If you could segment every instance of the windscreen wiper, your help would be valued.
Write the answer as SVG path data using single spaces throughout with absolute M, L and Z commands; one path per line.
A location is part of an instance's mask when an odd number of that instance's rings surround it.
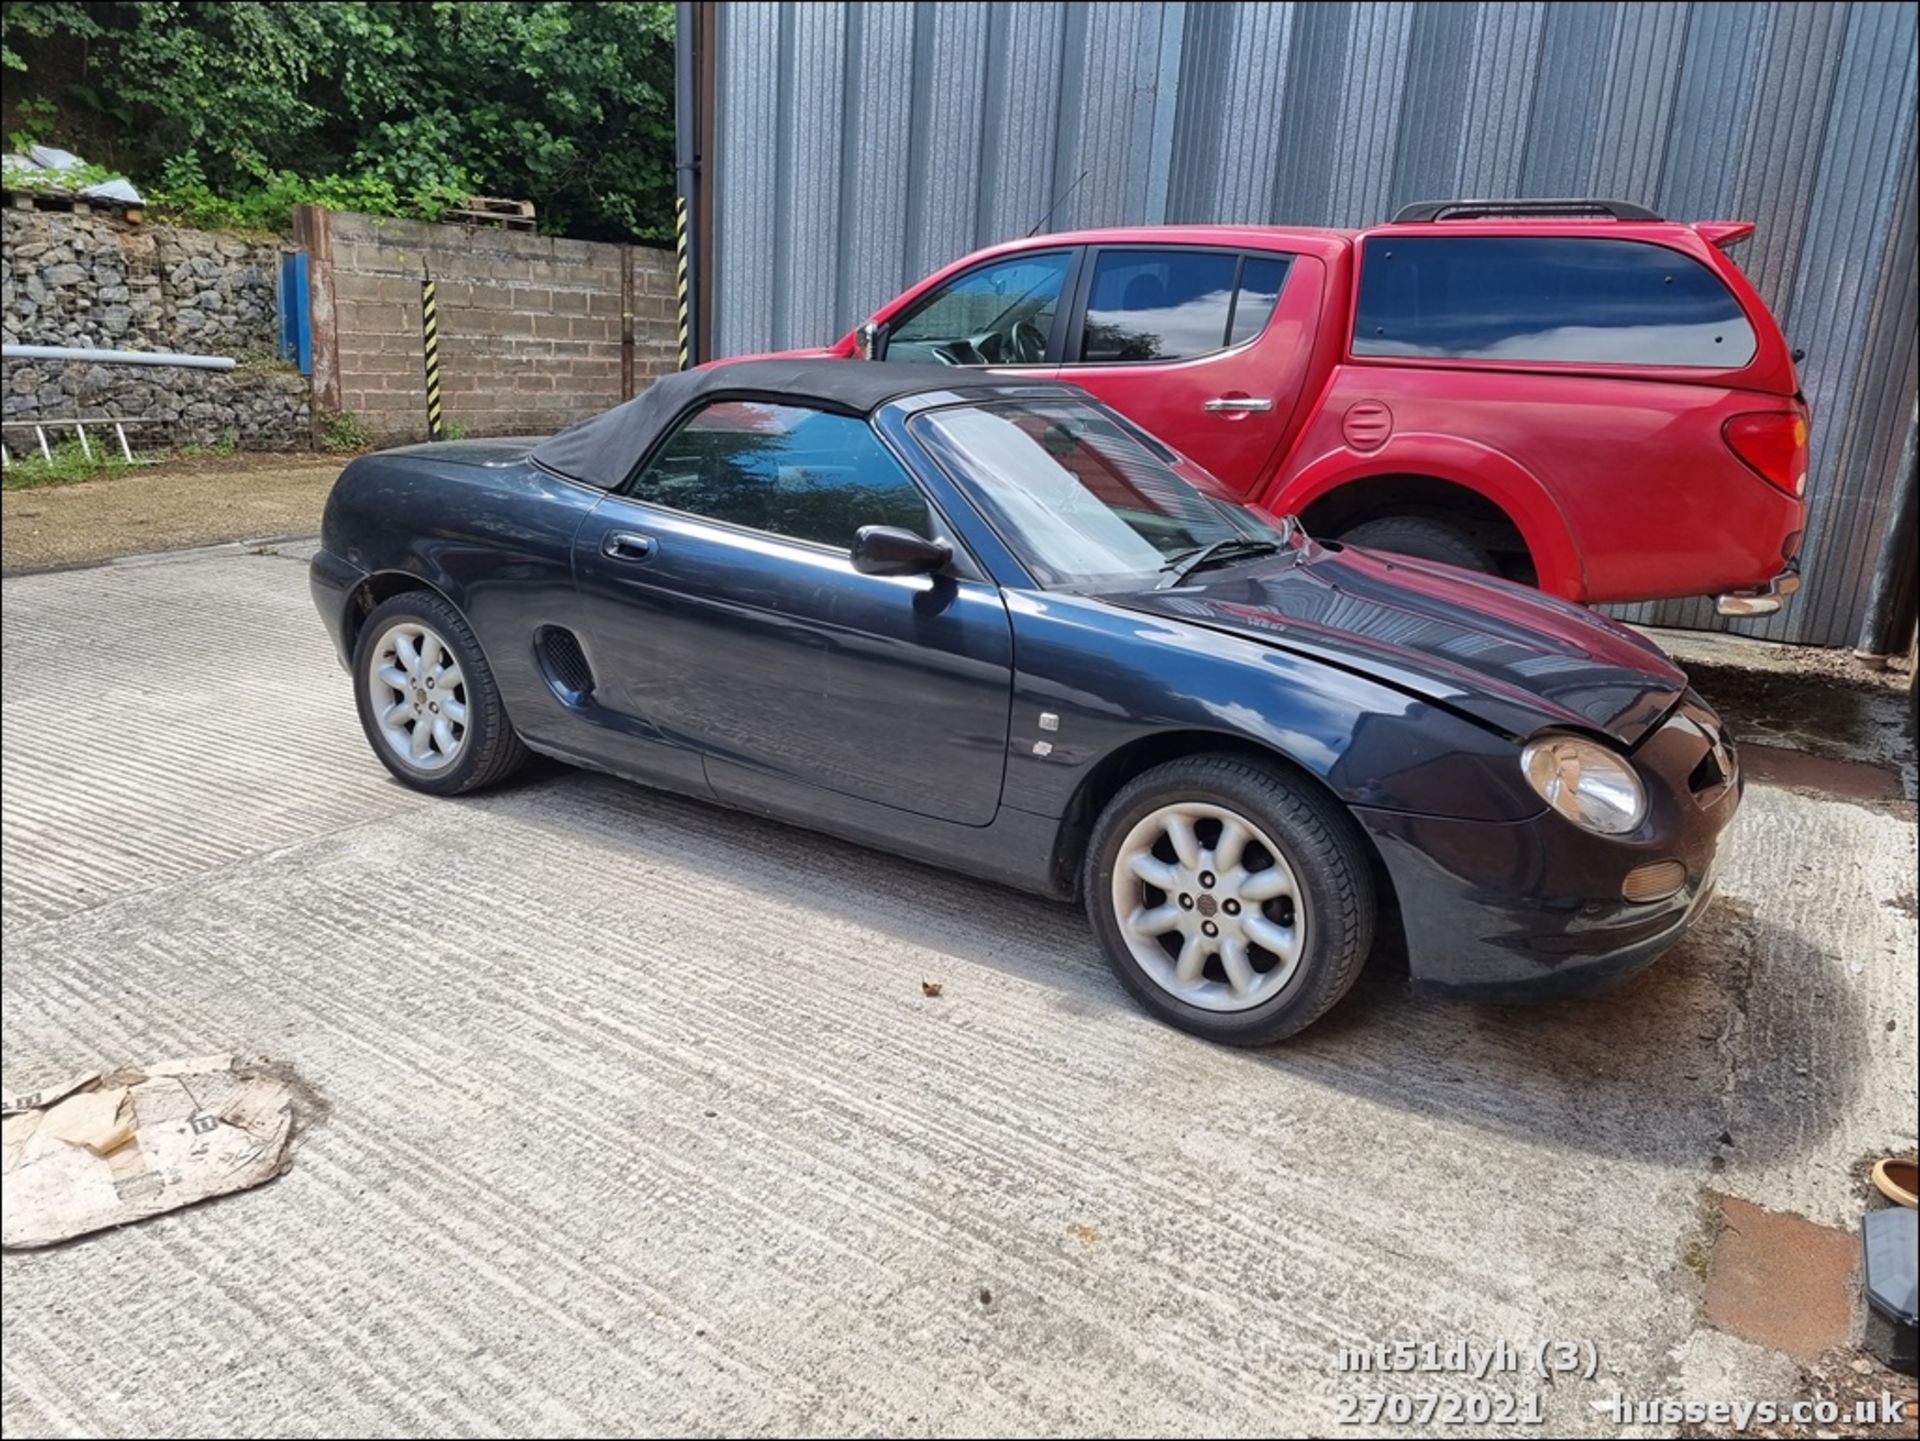
M 1208 565 L 1225 559 L 1278 552 L 1282 547 L 1278 541 L 1233 535 L 1175 555 L 1160 568 L 1168 576 L 1155 588 L 1166 589 L 1178 585 L 1190 574 Z

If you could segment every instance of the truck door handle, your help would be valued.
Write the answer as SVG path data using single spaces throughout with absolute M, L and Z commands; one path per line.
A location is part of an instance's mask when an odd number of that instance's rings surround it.
M 1273 401 L 1269 398 L 1230 395 L 1211 398 L 1204 402 L 1204 409 L 1209 413 L 1232 412 L 1266 412 L 1272 409 Z
M 640 561 L 649 558 L 656 550 L 656 541 L 651 537 L 635 532 L 615 530 L 606 533 L 601 547 L 603 554 L 612 559 L 624 561 Z

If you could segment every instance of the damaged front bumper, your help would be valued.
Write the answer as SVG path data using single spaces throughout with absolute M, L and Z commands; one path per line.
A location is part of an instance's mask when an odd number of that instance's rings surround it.
M 1482 1001 L 1522 1001 L 1590 993 L 1631 976 L 1680 940 L 1707 909 L 1714 891 L 1721 839 L 1741 803 L 1745 778 L 1712 710 L 1690 692 L 1632 754 L 1649 794 L 1649 817 L 1636 834 L 1618 838 L 1593 835 L 1549 810 L 1516 822 L 1486 822 L 1354 808 L 1383 860 L 1405 923 L 1409 966 L 1416 989 Z M 1652 874 L 1672 877 L 1643 900 L 1635 882 Z

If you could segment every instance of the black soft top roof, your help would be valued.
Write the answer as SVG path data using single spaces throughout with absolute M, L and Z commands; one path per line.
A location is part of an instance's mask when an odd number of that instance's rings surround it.
M 657 380 L 639 396 L 538 443 L 530 454 L 539 465 L 564 477 L 602 489 L 614 489 L 631 474 L 663 431 L 692 406 L 711 398 L 736 397 L 812 407 L 862 417 L 901 397 L 922 393 L 1002 390 L 1036 383 L 1018 377 L 933 364 L 878 363 L 844 359 L 771 359 L 739 362 L 674 373 Z

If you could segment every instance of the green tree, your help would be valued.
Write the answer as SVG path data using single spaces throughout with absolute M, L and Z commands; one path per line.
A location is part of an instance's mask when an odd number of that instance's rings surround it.
M 588 237 L 663 240 L 670 237 L 673 187 L 673 5 L 666 3 L 436 3 L 221 0 L 144 0 L 140 3 L 44 3 L 10 0 L 3 12 L 7 130 L 17 139 L 52 139 L 126 175 L 187 219 L 284 225 L 287 205 L 307 200 L 382 213 L 432 216 L 470 192 L 534 199 L 546 231 Z

